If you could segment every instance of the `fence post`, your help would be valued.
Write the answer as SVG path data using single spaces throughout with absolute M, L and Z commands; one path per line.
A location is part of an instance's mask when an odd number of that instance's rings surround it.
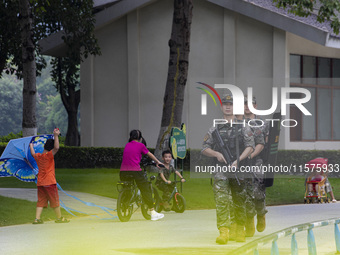
M 271 251 L 271 255 L 279 255 L 279 251 L 277 243 L 277 242 L 276 238 L 274 241 L 273 239 Z
M 298 255 L 298 247 L 297 242 L 295 236 L 295 232 L 292 236 L 291 241 L 291 255 Z
M 312 229 L 308 229 L 307 243 L 308 245 L 308 254 L 311 255 L 317 255 L 316 248 L 315 240 L 314 235 Z
M 339 229 L 337 223 L 335 223 L 334 226 L 335 226 L 334 230 L 335 234 L 335 238 L 337 253 L 340 253 L 340 234 Z

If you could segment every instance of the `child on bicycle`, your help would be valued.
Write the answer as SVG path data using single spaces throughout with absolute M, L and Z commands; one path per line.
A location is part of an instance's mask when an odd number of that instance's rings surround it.
M 146 174 L 142 170 L 140 166 L 140 162 L 143 154 L 147 155 L 150 158 L 155 161 L 157 168 L 159 164 L 161 164 L 159 160 L 147 149 L 145 145 L 145 141 L 140 130 L 131 130 L 129 141 L 126 145 L 124 149 L 121 167 L 120 170 L 120 177 L 121 181 L 131 181 L 131 179 L 134 179 L 141 193 L 143 199 L 148 206 L 150 211 L 151 216 L 151 220 L 158 220 L 164 217 L 164 214 L 157 213 L 154 209 L 154 202 L 152 197 L 152 193 Z
M 165 168 L 161 168 L 156 180 L 155 184 L 157 188 L 163 192 L 162 198 L 163 202 L 163 206 L 166 211 L 170 210 L 170 206 L 168 202 L 168 200 L 170 197 L 173 187 L 173 185 L 169 185 L 172 183 L 169 179 L 172 172 L 173 172 L 181 178 L 181 182 L 185 182 L 185 180 L 183 177 L 170 163 L 172 159 L 172 155 L 170 151 L 171 150 L 166 150 L 162 152 L 162 159 L 164 167 Z

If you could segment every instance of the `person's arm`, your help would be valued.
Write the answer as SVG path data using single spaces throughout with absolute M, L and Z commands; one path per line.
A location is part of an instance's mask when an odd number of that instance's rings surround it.
M 206 149 L 202 151 L 202 154 L 209 157 L 216 157 L 219 162 L 227 164 L 227 163 L 222 154 L 222 153 L 219 152 L 211 149 L 212 148 L 206 148 Z
M 31 143 L 29 144 L 30 148 L 30 151 L 32 156 L 34 157 L 35 153 L 33 146 L 33 143 Z
M 239 161 L 241 161 L 245 159 L 252 153 L 253 149 L 252 147 L 246 147 L 244 151 L 242 153 L 239 158 Z M 233 167 L 237 167 L 237 160 L 235 160 L 232 165 Z
M 59 129 L 55 128 L 53 132 L 54 138 L 54 148 L 52 150 L 52 154 L 54 155 L 58 152 L 59 148 L 59 138 L 58 138 L 60 134 L 60 133 Z
M 255 150 L 250 154 L 250 157 L 251 159 L 255 157 L 260 154 L 263 149 L 264 149 L 264 145 L 262 144 L 258 144 L 255 146 Z
M 169 184 L 171 184 L 171 181 L 166 179 L 163 173 L 160 173 L 160 177 L 161 177 L 163 181 Z
M 149 151 L 146 155 L 154 161 L 155 161 L 157 167 L 159 166 L 157 165 L 163 164 L 150 152 Z
M 185 182 L 185 180 L 182 175 L 181 175 L 179 171 L 175 170 L 176 175 L 180 177 L 181 178 L 181 182 Z

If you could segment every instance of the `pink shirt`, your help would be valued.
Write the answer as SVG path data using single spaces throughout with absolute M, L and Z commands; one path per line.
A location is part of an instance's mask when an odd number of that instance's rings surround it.
M 140 143 L 136 141 L 132 141 L 128 143 L 127 143 L 124 149 L 122 162 L 121 166 L 120 171 L 141 171 L 140 163 L 142 156 L 142 154 L 147 154 L 149 151 L 143 143 Z

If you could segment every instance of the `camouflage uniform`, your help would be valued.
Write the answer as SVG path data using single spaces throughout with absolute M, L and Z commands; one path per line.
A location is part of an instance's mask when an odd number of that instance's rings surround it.
M 172 166 L 170 164 L 169 169 L 165 168 L 161 168 L 155 182 L 156 187 L 163 192 L 162 199 L 163 201 L 167 201 L 170 197 L 173 189 L 174 187 L 173 183 L 169 184 L 165 183 L 163 179 L 162 179 L 160 175 L 162 172 L 165 178 L 165 179 L 169 180 L 171 174 L 176 172 L 176 169 Z
M 232 204 L 234 204 L 234 213 L 237 224 L 241 225 L 245 225 L 246 213 L 245 203 L 246 195 L 244 176 L 237 174 L 238 180 L 235 177 L 235 173 L 229 173 L 217 172 L 214 176 L 214 184 L 213 188 L 216 206 L 217 222 L 217 228 L 224 227 L 229 228 L 231 223 L 230 214 Z M 231 127 L 230 123 L 217 125 L 217 128 L 223 141 L 228 145 L 232 155 L 236 160 L 236 135 L 238 132 L 239 148 L 240 155 L 246 147 L 254 147 L 253 133 L 248 126 L 243 127 L 243 124 L 235 124 L 236 119 Z M 204 139 L 202 153 L 205 149 L 209 148 L 217 151 L 215 142 L 212 137 L 212 133 L 216 127 L 209 128 L 209 130 Z M 239 166 L 244 165 L 244 161 L 241 161 Z M 221 165 L 221 163 L 216 160 L 217 164 Z
M 247 216 L 249 218 L 254 217 L 256 214 L 261 216 L 267 213 L 265 202 L 265 192 L 264 175 L 261 170 L 261 166 L 263 163 L 263 151 L 252 160 L 252 165 L 257 167 L 255 174 L 252 179 L 249 179 L 247 185 L 246 184 L 247 196 L 246 200 Z M 268 122 L 264 122 L 264 126 L 260 126 L 263 123 L 260 121 L 256 122 L 260 127 L 251 127 L 254 135 L 255 146 L 259 144 L 265 144 L 265 138 L 268 134 L 269 127 Z M 255 124 L 251 123 L 252 126 L 255 126 Z M 256 116 L 255 119 L 259 119 Z M 249 119 L 246 120 L 248 123 Z

